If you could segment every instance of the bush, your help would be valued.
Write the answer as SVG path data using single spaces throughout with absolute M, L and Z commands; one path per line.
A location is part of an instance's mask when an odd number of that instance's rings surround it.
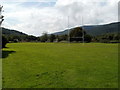
M 42 42 L 46 42 L 48 40 L 48 36 L 47 33 L 43 33 L 43 34 L 40 38 L 41 43 Z
M 52 34 L 49 36 L 50 42 L 53 42 L 56 38 L 54 34 Z
M 4 36 L 2 36 L 2 48 L 5 48 L 7 43 L 8 42 L 6 37 Z
M 86 33 L 85 37 L 84 37 L 86 42 L 91 42 L 92 38 L 92 36 L 91 36 L 87 34 Z

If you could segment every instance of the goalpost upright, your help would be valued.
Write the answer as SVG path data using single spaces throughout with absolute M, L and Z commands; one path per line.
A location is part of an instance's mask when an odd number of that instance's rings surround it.
M 70 41 L 70 34 L 69 23 L 69 15 L 68 17 L 68 44 Z
M 83 15 L 82 17 L 82 21 L 81 19 L 82 23 L 82 35 L 83 33 L 82 37 L 83 41 L 83 46 L 84 44 L 84 31 L 83 20 Z

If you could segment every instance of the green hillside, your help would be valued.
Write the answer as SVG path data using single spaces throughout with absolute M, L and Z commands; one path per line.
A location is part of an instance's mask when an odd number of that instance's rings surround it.
M 120 27 L 120 22 L 115 22 L 117 23 L 113 23 L 102 25 L 91 25 L 89 26 L 85 25 L 87 26 L 82 26 L 88 34 L 92 35 L 93 36 L 102 35 L 108 33 L 116 33 L 120 32 L 120 30 L 117 28 Z M 53 33 L 53 34 L 57 35 L 61 35 L 68 34 L 68 30 L 64 30 L 64 31 Z M 69 29 L 71 30 L 74 28 Z
M 2 27 L 1 31 L 2 29 L 2 35 L 6 37 L 8 41 L 12 42 L 25 41 L 36 41 L 37 39 L 37 37 L 36 36 L 28 35 L 22 32 L 15 30 L 13 30 L 5 28 Z
M 2 27 L 1 31 L 2 29 L 2 34 L 5 35 L 15 35 L 19 36 L 23 35 L 27 35 L 27 34 L 20 32 L 16 30 L 13 30 Z

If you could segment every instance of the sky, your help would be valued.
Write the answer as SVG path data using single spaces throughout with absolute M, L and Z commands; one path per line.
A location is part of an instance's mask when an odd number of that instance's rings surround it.
M 0 5 L 3 5 L 4 12 L 2 14 L 4 15 L 4 19 L 5 19 L 2 25 L 2 26 L 6 28 L 18 30 L 18 31 L 26 33 L 26 34 L 38 36 L 42 35 L 43 32 L 52 33 L 62 31 L 68 28 L 85 25 L 99 25 L 106 24 L 119 21 L 118 20 L 118 4 L 119 0 L 0 0 Z

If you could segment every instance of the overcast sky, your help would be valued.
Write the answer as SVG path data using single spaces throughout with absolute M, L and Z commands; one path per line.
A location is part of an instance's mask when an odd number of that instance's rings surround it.
M 4 10 L 3 14 L 5 17 L 5 21 L 4 21 L 2 26 L 6 27 L 7 28 L 14 29 L 28 34 L 33 35 L 39 36 L 44 32 L 52 33 L 64 30 L 68 28 L 68 15 L 69 17 L 69 27 L 81 26 L 82 24 L 82 16 L 83 18 L 83 24 L 86 25 L 98 25 L 110 23 L 119 21 L 118 20 L 118 1 L 120 0 L 0 0 L 0 4 L 4 6 Z

